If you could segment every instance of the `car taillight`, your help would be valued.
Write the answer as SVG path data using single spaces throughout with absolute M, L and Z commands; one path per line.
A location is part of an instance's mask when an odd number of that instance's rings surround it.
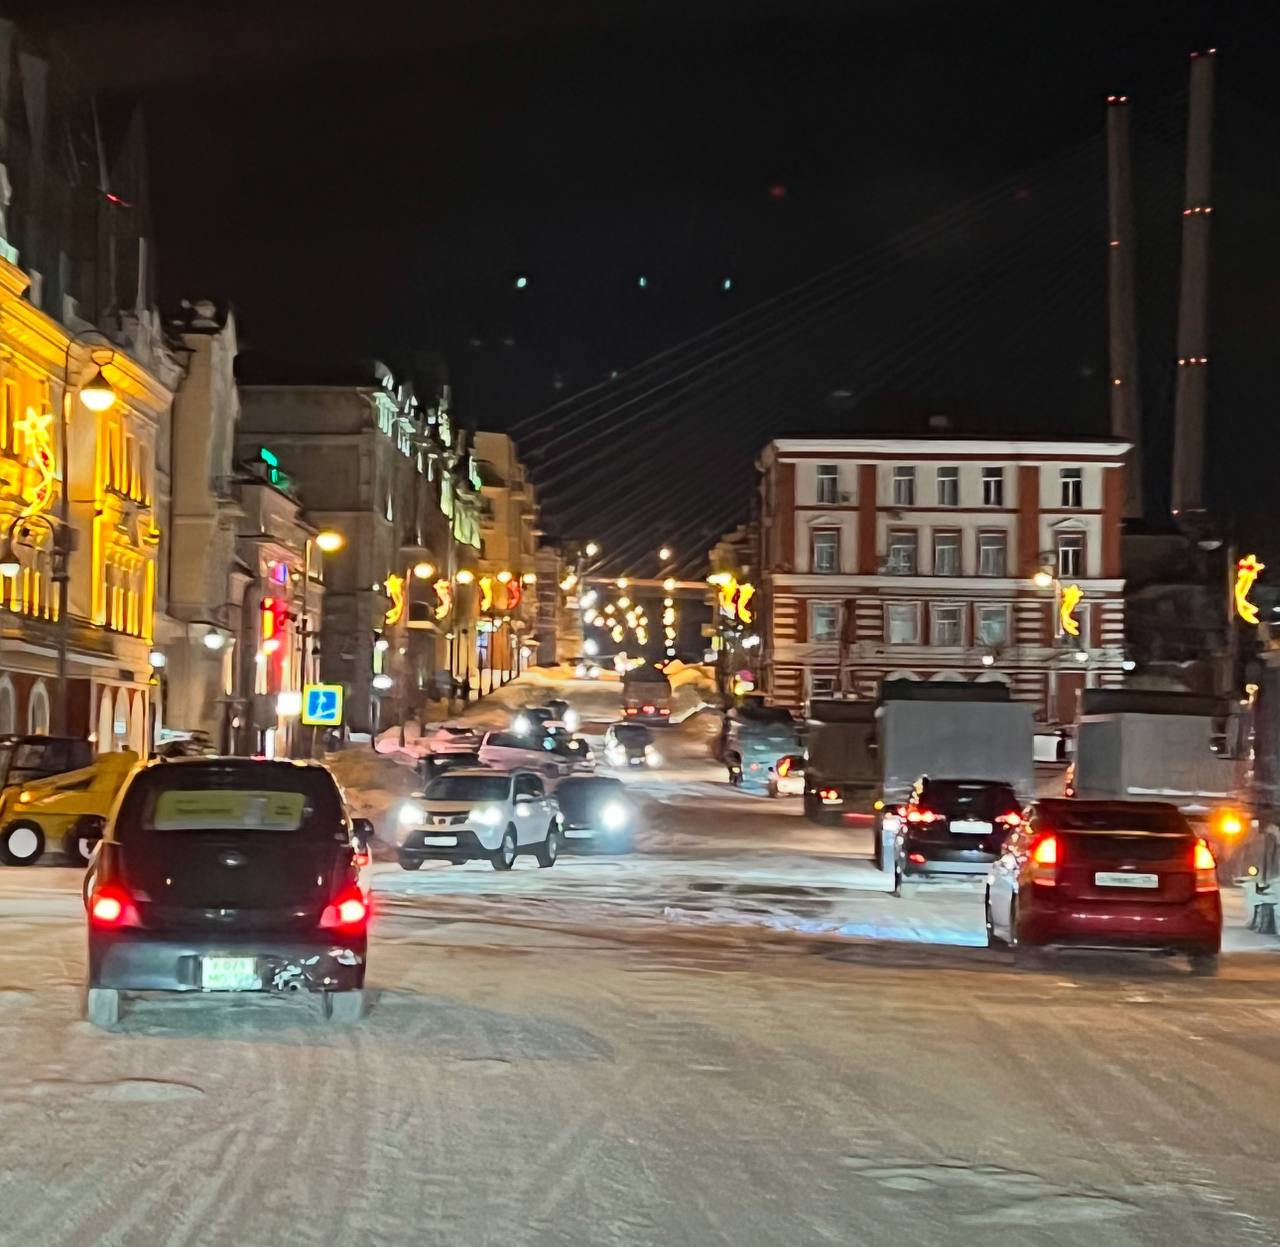
M 89 914 L 92 925 L 106 929 L 116 929 L 141 926 L 141 919 L 133 899 L 125 888 L 117 884 L 108 883 L 95 890 L 90 898 Z
M 656 708 L 652 705 L 646 705 L 642 708 L 644 713 L 649 714 L 653 714 Z
M 778 763 L 777 770 L 777 774 L 779 778 L 784 778 L 791 774 L 792 764 L 790 758 L 785 758 Z
M 924 823 L 927 824 L 941 819 L 943 816 L 927 808 L 912 808 L 907 811 L 907 821 L 914 824 Z
M 1044 834 L 1033 843 L 1030 856 L 1032 883 L 1041 886 L 1056 886 L 1056 867 L 1059 861 L 1059 849 L 1056 837 L 1050 834 Z
M 638 713 L 637 708 L 628 706 L 624 708 L 624 715 L 634 715 Z
M 1205 840 L 1201 839 L 1196 842 L 1193 852 L 1193 864 L 1196 875 L 1196 892 L 1212 892 L 1218 890 L 1216 858 Z
M 921 865 L 926 863 L 927 860 L 923 854 L 916 852 L 908 853 L 908 861 L 913 864 Z
M 353 866 L 357 869 L 361 869 L 371 864 L 371 854 L 366 850 L 356 850 L 353 855 Z
M 819 790 L 819 796 L 822 802 L 827 804 L 838 803 L 841 799 L 839 790 L 835 788 L 824 788 Z
M 319 924 L 321 928 L 351 931 L 363 930 L 366 926 L 369 918 L 369 905 L 364 895 L 356 885 L 352 884 L 323 910 Z
M 1016 827 L 1021 825 L 1022 821 L 1020 813 L 1016 810 L 1007 812 L 996 817 L 995 821 L 1010 827 Z
M 669 716 L 671 712 L 669 709 L 664 708 L 659 710 L 659 714 L 662 716 Z

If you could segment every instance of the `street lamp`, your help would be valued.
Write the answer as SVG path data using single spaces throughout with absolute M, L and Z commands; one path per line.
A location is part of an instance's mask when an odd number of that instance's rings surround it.
M 324 553 L 333 553 L 341 549 L 345 544 L 345 537 L 340 533 L 334 530 L 322 530 L 314 537 L 314 545 Z
M 413 574 L 415 578 L 423 580 L 430 579 L 435 573 L 435 569 L 433 564 L 427 561 L 422 561 L 414 565 L 413 570 Z
M 587 557 L 592 558 L 596 557 L 600 551 L 600 547 L 597 542 L 591 541 L 585 546 L 584 551 Z
M 104 376 L 101 365 L 97 365 L 93 375 L 80 387 L 79 396 L 84 406 L 97 414 L 108 410 L 116 401 L 116 392 Z
M 667 562 L 672 558 L 673 552 L 669 546 L 663 546 L 659 551 L 659 558 L 663 563 Z
M 1041 567 L 1035 571 L 1031 579 L 1036 588 L 1045 589 L 1051 588 L 1055 581 L 1055 577 L 1052 571 L 1046 567 Z

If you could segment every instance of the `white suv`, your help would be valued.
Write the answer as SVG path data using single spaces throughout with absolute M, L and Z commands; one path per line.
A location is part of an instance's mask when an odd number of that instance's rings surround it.
M 442 860 L 457 864 L 471 860 L 489 860 L 496 870 L 510 870 L 518 854 L 533 853 L 542 868 L 554 865 L 560 849 L 562 818 L 556 799 L 548 794 L 543 777 L 527 769 L 504 772 L 488 769 L 458 769 L 431 780 L 422 796 L 405 803 L 399 813 L 398 861 L 405 870 L 417 870 L 426 860 Z

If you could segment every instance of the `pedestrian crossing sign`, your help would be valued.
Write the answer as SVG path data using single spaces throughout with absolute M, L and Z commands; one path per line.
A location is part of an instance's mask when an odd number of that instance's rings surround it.
M 304 725 L 331 727 L 341 727 L 343 714 L 343 686 L 339 684 L 306 684 L 303 689 L 303 702 L 301 721 Z

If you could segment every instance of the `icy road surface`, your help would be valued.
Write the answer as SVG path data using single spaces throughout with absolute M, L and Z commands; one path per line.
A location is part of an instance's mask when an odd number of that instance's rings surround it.
M 134 1002 L 116 1033 L 97 1032 L 78 1019 L 83 937 L 76 872 L 55 867 L 0 871 L 0 1242 L 35 1247 L 305 1247 L 341 1244 L 846 1245 L 1257 1245 L 1280 1243 L 1280 945 L 1235 936 L 1218 980 L 1191 979 L 1177 962 L 1079 957 L 1016 973 L 1003 956 L 978 948 L 980 893 L 959 887 L 895 902 L 864 858 L 866 833 L 812 829 L 786 806 L 727 792 L 710 767 L 643 777 L 648 827 L 635 858 L 568 860 L 545 872 L 524 861 L 505 877 L 482 867 L 374 871 L 380 906 L 371 946 L 372 1014 L 356 1029 L 331 1028 L 308 999 L 159 999 Z

